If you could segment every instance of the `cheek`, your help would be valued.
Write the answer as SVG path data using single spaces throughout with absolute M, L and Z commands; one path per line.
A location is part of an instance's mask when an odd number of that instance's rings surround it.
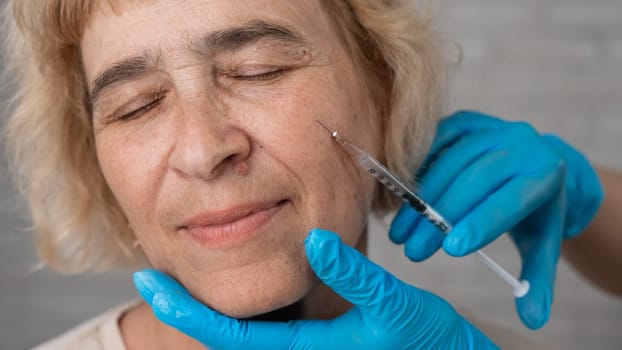
M 156 210 L 158 187 L 162 177 L 161 157 L 157 155 L 163 153 L 158 148 L 158 143 L 154 140 L 160 140 L 159 145 L 164 143 L 157 137 L 151 138 L 152 142 L 140 138 L 139 133 L 114 130 L 107 130 L 96 137 L 97 153 L 102 171 L 109 186 L 127 218 L 131 227 L 147 257 L 152 264 L 165 264 L 162 268 L 167 268 L 168 257 L 177 254 L 175 245 L 166 244 L 167 235 L 157 234 L 160 230 L 155 214 Z
M 316 77 L 309 77 L 304 84 L 295 88 L 286 96 L 274 98 L 272 108 L 266 109 L 260 124 L 255 127 L 258 143 L 278 162 L 282 165 L 296 182 L 302 199 L 299 208 L 303 213 L 304 225 L 307 230 L 316 227 L 320 227 L 333 230 L 341 234 L 347 243 L 354 244 L 365 227 L 373 196 L 374 180 L 358 167 L 354 162 L 316 121 L 317 119 L 338 130 L 342 130 L 356 142 L 373 152 L 376 148 L 375 134 L 370 136 L 368 124 L 372 117 L 356 93 L 345 93 L 356 89 L 338 84 L 336 78 L 320 80 Z
M 155 142 L 150 142 L 140 137 L 139 133 L 120 131 L 111 126 L 108 130 L 101 131 L 96 137 L 96 144 L 97 154 L 101 169 L 107 183 L 133 227 L 143 223 L 151 216 L 147 215 L 153 210 L 152 206 L 155 201 L 155 190 L 160 178 L 160 174 L 161 162 L 158 158 L 159 151 Z M 151 140 L 160 139 L 154 136 Z

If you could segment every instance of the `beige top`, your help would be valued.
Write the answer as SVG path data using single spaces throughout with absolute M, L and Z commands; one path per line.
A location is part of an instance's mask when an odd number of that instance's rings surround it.
M 118 322 L 121 316 L 127 311 L 139 304 L 139 299 L 123 304 L 108 310 L 102 314 L 94 318 L 79 325 L 59 336 L 36 347 L 33 350 L 126 350 L 119 326 Z
M 115 307 L 92 319 L 43 344 L 31 350 L 127 350 L 124 343 L 118 323 L 119 319 L 126 311 L 139 304 L 138 299 L 131 302 Z M 498 345 L 503 349 L 520 350 L 543 350 L 560 349 L 560 346 L 532 332 L 525 330 L 520 331 L 473 319 L 469 315 L 469 319 Z

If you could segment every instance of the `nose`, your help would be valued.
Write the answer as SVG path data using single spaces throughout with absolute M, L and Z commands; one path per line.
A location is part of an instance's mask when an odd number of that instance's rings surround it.
M 176 142 L 169 156 L 169 165 L 172 170 L 182 177 L 191 178 L 199 178 L 205 180 L 213 179 L 227 171 L 243 176 L 249 169 L 248 162 L 252 147 L 252 142 L 249 135 L 240 127 L 228 122 L 225 117 L 215 118 L 219 120 L 209 120 L 203 117 L 195 115 L 187 115 L 178 122 Z

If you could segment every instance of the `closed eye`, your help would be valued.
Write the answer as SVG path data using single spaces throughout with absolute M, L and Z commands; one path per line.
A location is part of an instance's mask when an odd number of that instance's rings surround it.
M 164 99 L 165 99 L 166 95 L 165 93 L 160 93 L 156 95 L 151 101 L 132 111 L 122 115 L 115 119 L 119 121 L 128 121 L 139 117 L 159 106 Z
M 285 73 L 285 69 L 280 68 L 275 70 L 270 71 L 257 74 L 249 75 L 244 75 L 240 74 L 230 76 L 234 79 L 246 81 L 266 81 L 271 80 L 277 78 L 281 76 Z

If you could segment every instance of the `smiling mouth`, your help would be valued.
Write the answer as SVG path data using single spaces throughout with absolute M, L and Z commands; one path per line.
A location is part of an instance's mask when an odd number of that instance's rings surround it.
M 232 247 L 251 239 L 263 230 L 261 230 L 285 205 L 289 201 L 285 200 L 275 202 L 243 205 L 222 211 L 203 213 L 191 219 L 184 225 L 179 228 L 180 232 L 190 235 L 191 238 L 203 245 L 216 248 L 225 248 Z

